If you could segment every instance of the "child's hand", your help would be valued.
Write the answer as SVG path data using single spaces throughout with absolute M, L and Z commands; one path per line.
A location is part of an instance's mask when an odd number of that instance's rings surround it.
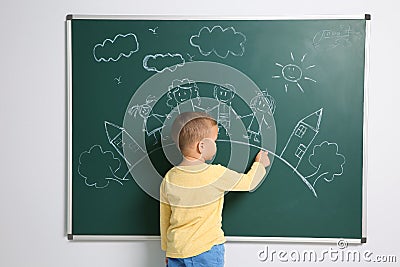
M 263 167 L 266 167 L 270 165 L 270 161 L 268 157 L 268 152 L 266 151 L 260 150 L 258 154 L 256 155 L 255 162 L 259 162 L 265 166 Z

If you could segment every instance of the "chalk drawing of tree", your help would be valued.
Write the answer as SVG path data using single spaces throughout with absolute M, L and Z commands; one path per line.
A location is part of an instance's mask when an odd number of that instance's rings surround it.
M 121 164 L 119 159 L 115 158 L 114 154 L 110 151 L 104 151 L 100 145 L 94 145 L 87 151 L 85 151 L 80 155 L 79 160 L 78 172 L 85 180 L 85 184 L 92 187 L 99 188 L 104 188 L 108 186 L 111 180 L 117 182 L 122 185 L 121 179 L 115 176 L 115 172 L 119 169 Z
M 345 157 L 338 152 L 338 145 L 335 143 L 330 143 L 324 140 L 321 144 L 314 146 L 312 154 L 309 157 L 309 161 L 312 166 L 316 168 L 316 171 L 312 174 L 306 177 L 305 178 L 315 187 L 316 183 L 322 179 L 327 182 L 332 182 L 336 176 L 339 176 L 343 174 L 343 166 L 345 163 Z

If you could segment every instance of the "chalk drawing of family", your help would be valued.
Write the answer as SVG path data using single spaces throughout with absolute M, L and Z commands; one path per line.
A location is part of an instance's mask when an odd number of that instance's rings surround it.
M 168 88 L 167 99 L 166 105 L 180 115 L 181 111 L 180 105 L 184 103 L 189 107 L 190 111 L 200 111 L 214 114 L 220 128 L 224 128 L 226 135 L 230 136 L 231 122 L 232 117 L 238 119 L 245 119 L 247 126 L 246 130 L 247 134 L 242 137 L 253 140 L 259 143 L 262 130 L 270 128 L 270 123 L 268 123 L 268 118 L 273 116 L 275 108 L 275 100 L 270 96 L 266 90 L 258 92 L 256 96 L 252 98 L 249 105 L 252 112 L 246 115 L 238 115 L 232 106 L 232 101 L 236 94 L 235 87 L 229 84 L 219 85 L 215 85 L 213 89 L 213 97 L 217 102 L 216 106 L 205 108 L 201 107 L 201 100 L 197 83 L 186 78 L 182 80 L 174 80 Z M 154 96 L 149 95 L 144 104 L 132 106 L 127 112 L 135 118 L 139 115 L 143 120 L 143 125 L 142 130 L 149 136 L 153 136 L 155 145 L 159 142 L 157 132 L 164 141 L 166 137 L 162 136 L 162 129 L 165 127 L 164 120 L 171 118 L 171 114 L 162 114 L 152 113 L 152 108 L 150 104 L 156 100 Z

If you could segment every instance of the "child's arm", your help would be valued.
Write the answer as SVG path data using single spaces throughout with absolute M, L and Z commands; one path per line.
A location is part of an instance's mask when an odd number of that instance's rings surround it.
M 270 161 L 268 156 L 268 152 L 260 150 L 258 154 L 257 154 L 252 167 L 252 169 L 254 165 L 258 163 L 258 165 L 262 165 L 263 174 L 261 175 L 257 175 L 257 169 L 254 173 L 253 178 L 250 183 L 250 189 L 249 191 L 255 190 L 260 183 L 263 179 L 266 173 L 265 168 L 269 166 L 270 165 Z M 235 186 L 234 191 L 236 188 L 236 191 L 240 191 L 240 182 L 242 182 L 242 180 L 241 180 L 238 185 Z M 247 173 L 247 175 L 249 174 L 251 170 Z M 247 181 L 243 181 L 244 184 Z M 250 174 L 250 178 L 251 176 L 253 174 Z
M 221 189 L 225 191 L 251 191 L 255 189 L 263 179 L 266 173 L 265 167 L 269 166 L 270 162 L 268 156 L 268 152 L 264 151 L 260 151 L 257 155 L 254 162 L 249 171 L 245 174 L 234 171 L 224 167 L 223 173 L 214 184 L 216 186 Z
M 167 237 L 166 239 L 167 231 L 170 222 L 171 208 L 167 201 L 166 195 L 164 189 L 165 180 L 163 180 L 163 181 L 160 188 L 160 227 L 161 245 L 161 249 L 165 251 L 167 250 Z

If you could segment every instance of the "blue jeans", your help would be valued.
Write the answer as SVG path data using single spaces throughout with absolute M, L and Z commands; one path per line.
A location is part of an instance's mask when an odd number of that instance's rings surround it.
M 167 267 L 224 267 L 224 257 L 225 251 L 224 244 L 218 244 L 220 245 L 215 245 L 209 250 L 205 252 L 193 257 L 183 258 L 168 258 L 168 263 Z

